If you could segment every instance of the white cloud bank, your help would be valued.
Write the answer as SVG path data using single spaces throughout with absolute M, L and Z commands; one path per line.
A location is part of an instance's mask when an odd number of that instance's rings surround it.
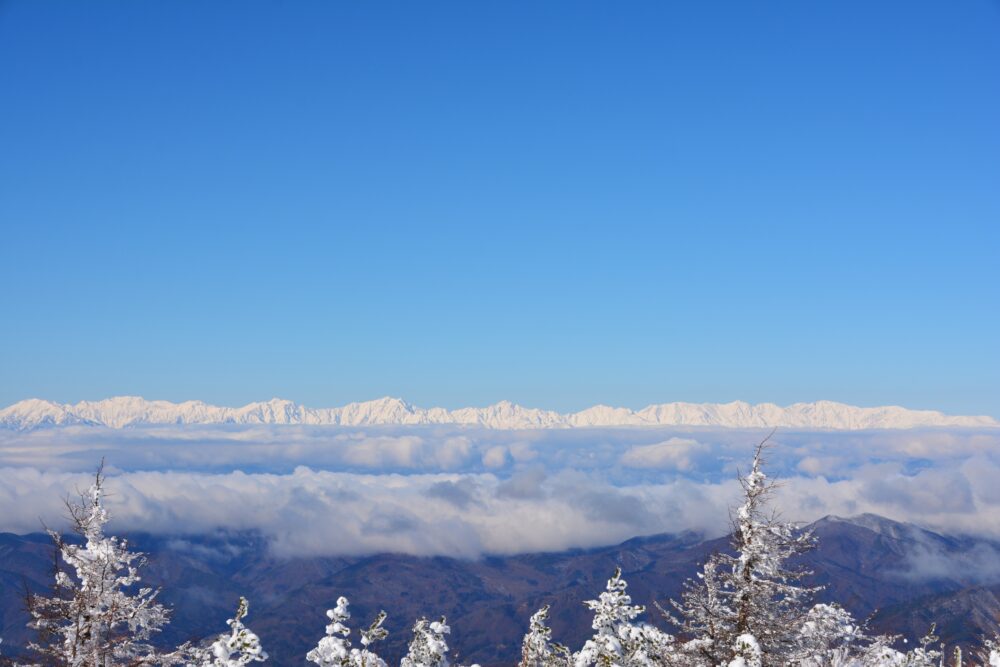
M 388 551 L 425 555 L 476 556 L 483 553 L 503 554 L 602 545 L 627 539 L 635 535 L 675 530 L 691 525 L 722 527 L 726 504 L 735 491 L 735 483 L 701 488 L 684 483 L 658 486 L 614 487 L 589 474 L 569 470 L 546 478 L 530 470 L 503 480 L 491 474 L 370 475 L 312 470 L 301 466 L 289 474 L 246 473 L 134 472 L 111 475 L 108 484 L 114 530 L 162 533 L 205 533 L 221 528 L 237 531 L 258 530 L 271 539 L 279 554 L 360 554 Z M 0 468 L 0 505 L 17 509 L 2 518 L 3 529 L 20 533 L 39 529 L 38 516 L 56 525 L 64 512 L 60 499 L 68 489 L 86 488 L 90 476 L 77 473 L 43 473 L 33 468 Z
M 280 554 L 361 554 L 384 551 L 472 557 L 484 553 L 505 554 L 610 544 L 639 535 L 694 529 L 714 536 L 726 531 L 729 506 L 739 496 L 734 476 L 763 434 L 758 431 L 675 429 L 599 429 L 571 431 L 501 431 L 453 427 L 373 429 L 286 427 L 162 427 L 117 431 L 83 428 L 0 434 L 0 530 L 23 533 L 62 523 L 64 495 L 89 484 L 89 474 L 103 455 L 108 461 L 114 530 L 180 534 L 221 530 L 260 530 Z M 1000 434 L 972 430 L 839 433 L 802 431 L 776 434 L 768 468 L 784 481 L 776 502 L 788 520 L 810 521 L 828 514 L 848 515 L 870 512 L 951 533 L 959 532 L 1000 538 Z
M 683 471 L 691 470 L 695 462 L 699 459 L 703 459 L 710 455 L 711 450 L 710 446 L 692 439 L 674 437 L 662 442 L 649 445 L 632 446 L 622 455 L 620 462 L 627 467 L 636 468 L 672 469 Z

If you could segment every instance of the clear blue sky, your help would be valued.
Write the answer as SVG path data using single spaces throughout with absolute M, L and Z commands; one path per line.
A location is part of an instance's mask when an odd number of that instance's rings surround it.
M 0 8 L 0 405 L 32 396 L 68 401 L 120 394 L 237 404 L 278 395 L 319 407 L 387 395 L 452 407 L 507 399 L 557 410 L 601 402 L 635 407 L 669 400 L 790 402 L 826 398 L 865 405 L 890 403 L 1000 416 L 1000 3 L 984 1 L 668 2 L 257 2 L 8 0 Z

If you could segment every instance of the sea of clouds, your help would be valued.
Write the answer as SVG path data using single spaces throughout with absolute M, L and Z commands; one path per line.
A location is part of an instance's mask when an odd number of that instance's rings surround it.
M 102 457 L 106 461 L 113 530 L 183 535 L 228 530 L 261 532 L 279 555 L 358 555 L 385 551 L 469 557 L 609 545 L 635 536 L 692 530 L 714 537 L 728 531 L 729 509 L 739 496 L 737 470 L 747 467 L 755 445 L 768 435 L 767 431 L 693 428 L 638 428 L 502 431 L 456 426 L 415 427 L 219 426 L 149 427 L 115 430 L 91 426 L 0 432 L 0 531 L 24 533 L 65 525 L 64 497 L 86 487 Z M 771 438 L 767 470 L 782 482 L 775 503 L 785 519 L 808 522 L 829 514 L 848 516 L 869 512 L 948 533 L 1000 538 L 1000 431 L 993 429 L 894 431 L 777 431 Z

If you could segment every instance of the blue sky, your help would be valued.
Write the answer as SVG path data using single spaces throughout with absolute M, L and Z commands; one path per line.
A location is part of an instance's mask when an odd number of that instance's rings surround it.
M 450 407 L 505 399 L 564 411 L 600 402 L 637 407 L 669 400 L 790 402 L 826 398 L 865 405 L 890 403 L 1000 416 L 1000 76 L 1000 5 L 994 2 L 636 3 L 72 2 L 0 2 L 0 280 L 4 288 L 0 334 L 0 404 L 32 396 L 68 401 L 125 394 L 239 404 L 276 395 L 319 406 L 390 395 Z

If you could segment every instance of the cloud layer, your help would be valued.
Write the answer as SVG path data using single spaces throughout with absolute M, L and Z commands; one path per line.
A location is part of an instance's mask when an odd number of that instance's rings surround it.
M 260 530 L 280 554 L 362 554 L 382 551 L 463 556 L 555 550 L 613 543 L 639 535 L 690 529 L 716 536 L 727 530 L 728 507 L 739 497 L 734 475 L 766 432 L 692 429 L 593 429 L 569 431 L 501 431 L 454 427 L 341 428 L 339 427 L 161 427 L 116 431 L 83 427 L 0 435 L 0 531 L 27 532 L 62 523 L 64 495 L 87 485 L 89 473 L 103 456 L 108 460 L 114 530 L 179 534 L 226 530 Z M 786 519 L 808 521 L 829 514 L 849 515 L 871 512 L 940 530 L 1000 538 L 1000 495 L 994 482 L 1000 470 L 1000 433 L 973 430 L 858 432 L 788 432 L 775 434 L 768 469 L 784 482 L 776 500 Z

